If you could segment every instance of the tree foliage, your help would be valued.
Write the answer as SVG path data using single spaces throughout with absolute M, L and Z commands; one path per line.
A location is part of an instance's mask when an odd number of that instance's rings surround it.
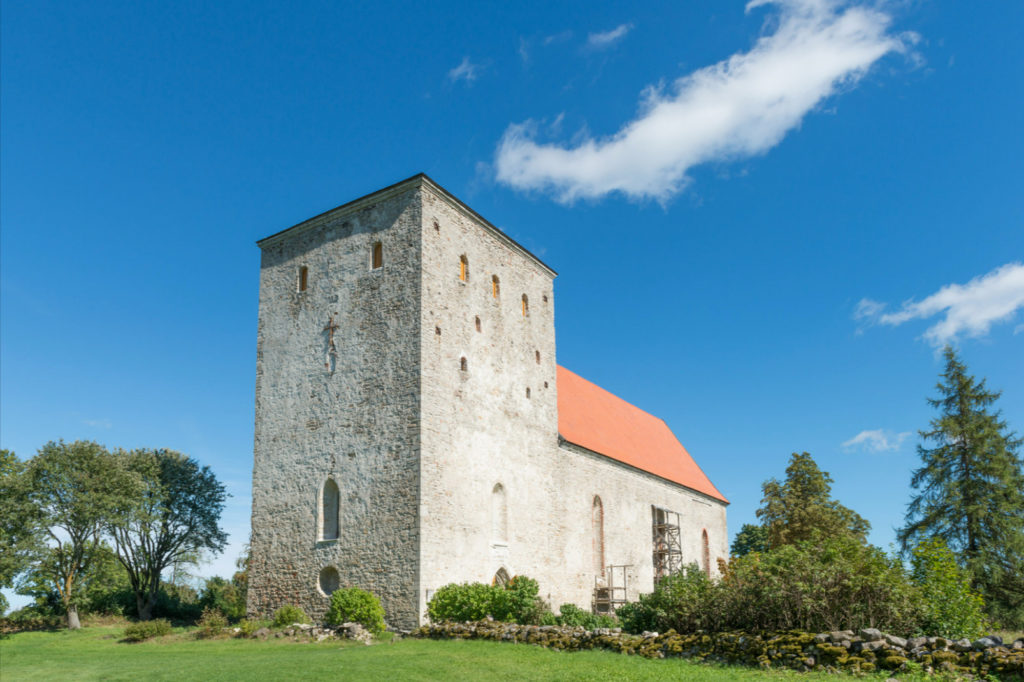
M 1018 453 L 1022 441 L 1009 431 L 998 410 L 991 409 L 1001 392 L 987 390 L 984 379 L 976 381 L 951 347 L 944 349 L 945 368 L 937 388 L 939 397 L 927 399 L 930 406 L 939 409 L 939 415 L 931 421 L 929 430 L 919 432 L 925 443 L 917 447 L 923 464 L 912 474 L 911 485 L 916 492 L 908 506 L 905 525 L 897 534 L 905 552 L 931 537 L 942 538 L 971 575 L 973 586 L 983 594 L 993 614 L 1010 623 L 1024 624 L 1024 465 Z
M 35 554 L 43 545 L 44 530 L 41 525 L 39 516 L 30 498 L 29 480 L 26 474 L 26 465 L 11 451 L 2 448 L 0 452 L 0 588 L 8 588 L 12 586 L 16 577 L 28 568 Z M 1 604 L 6 607 L 5 599 Z
M 912 552 L 912 579 L 919 588 L 923 630 L 929 634 L 957 639 L 964 637 L 974 639 L 982 634 L 985 627 L 984 604 L 983 598 L 971 589 L 967 573 L 960 568 L 953 553 L 940 538 L 933 538 L 919 544 Z
M 157 602 L 162 572 L 180 558 L 206 550 L 219 553 L 226 544 L 227 536 L 218 526 L 227 493 L 207 466 L 201 467 L 193 459 L 175 451 L 163 449 L 141 449 L 117 454 L 122 467 L 136 476 L 141 483 L 141 492 L 127 511 L 108 526 L 118 556 L 128 573 L 130 583 L 137 600 L 138 615 L 141 620 L 149 619 Z
M 51 442 L 42 447 L 28 465 L 29 496 L 50 539 L 52 547 L 45 565 L 46 576 L 59 596 L 70 628 L 79 628 L 77 608 L 80 593 L 76 583 L 101 551 L 103 529 L 118 518 L 138 490 L 135 479 L 122 469 L 115 458 L 100 445 L 91 441 Z
M 772 549 L 809 540 L 816 536 L 830 537 L 842 534 L 850 535 L 864 542 L 871 525 L 854 511 L 844 506 L 830 496 L 832 479 L 827 472 L 822 472 L 808 452 L 798 453 L 793 453 L 786 471 L 786 479 L 781 482 L 773 478 L 764 483 L 762 505 L 756 513 L 765 528 L 768 548 Z
M 763 552 L 768 550 L 768 540 L 767 531 L 764 526 L 757 524 L 750 524 L 748 523 L 743 525 L 737 534 L 731 546 L 730 552 L 734 556 L 739 557 L 744 556 L 753 552 Z

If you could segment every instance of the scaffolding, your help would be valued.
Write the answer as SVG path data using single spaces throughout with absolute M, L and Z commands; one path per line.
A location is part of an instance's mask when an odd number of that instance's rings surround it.
M 682 555 L 680 541 L 680 533 L 679 514 L 666 509 L 652 506 L 653 563 L 655 583 L 663 578 L 680 571 L 682 567 Z
M 595 577 L 595 585 L 592 606 L 592 613 L 612 615 L 618 607 L 627 602 L 628 586 L 628 570 L 633 565 L 608 565 L 606 569 L 604 575 Z

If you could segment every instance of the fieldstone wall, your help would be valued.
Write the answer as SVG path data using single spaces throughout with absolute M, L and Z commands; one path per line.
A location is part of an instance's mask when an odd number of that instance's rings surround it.
M 378 194 L 319 216 L 280 236 L 262 240 L 257 369 L 249 612 L 266 615 L 285 603 L 296 604 L 318 619 L 329 601 L 318 585 L 321 571 L 334 566 L 340 585 L 356 585 L 378 594 L 393 623 L 415 625 L 418 561 L 419 338 L 420 300 L 420 190 L 415 186 Z M 339 536 L 336 540 L 320 540 L 320 492 L 329 476 L 339 487 Z M 384 267 L 372 269 L 372 244 L 382 242 Z M 307 267 L 308 290 L 298 291 L 299 268 Z

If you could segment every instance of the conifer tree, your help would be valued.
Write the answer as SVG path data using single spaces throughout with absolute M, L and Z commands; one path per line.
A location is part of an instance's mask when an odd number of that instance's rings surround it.
M 908 505 L 905 525 L 897 534 L 905 552 L 929 537 L 941 537 L 956 554 L 972 576 L 972 586 L 983 594 L 991 614 L 1009 623 L 1024 620 L 1024 463 L 1017 453 L 1022 441 L 1009 431 L 998 410 L 990 409 L 1002 392 L 987 390 L 984 379 L 976 381 L 951 347 L 947 346 L 944 351 L 946 366 L 937 388 L 939 396 L 927 402 L 940 411 L 939 416 L 931 420 L 929 430 L 918 432 L 922 439 L 935 447 L 917 446 L 923 464 L 913 474 L 911 485 L 917 492 Z
M 827 472 L 821 471 L 809 453 L 793 453 L 786 471 L 786 480 L 781 482 L 774 478 L 764 482 L 762 505 L 756 513 L 766 530 L 768 548 L 773 550 L 781 546 L 813 539 L 817 536 L 831 537 L 843 534 L 849 534 L 863 542 L 870 529 L 870 523 L 854 511 L 842 505 L 830 496 L 832 479 Z

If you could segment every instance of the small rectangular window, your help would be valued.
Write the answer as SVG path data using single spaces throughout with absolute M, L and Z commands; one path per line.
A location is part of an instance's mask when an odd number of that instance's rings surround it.
M 377 269 L 381 268 L 383 264 L 383 258 L 382 243 L 378 241 L 373 244 L 372 253 L 372 268 Z
M 299 292 L 303 292 L 307 290 L 308 282 L 308 270 L 307 266 L 301 266 L 299 270 L 298 283 L 297 288 Z

